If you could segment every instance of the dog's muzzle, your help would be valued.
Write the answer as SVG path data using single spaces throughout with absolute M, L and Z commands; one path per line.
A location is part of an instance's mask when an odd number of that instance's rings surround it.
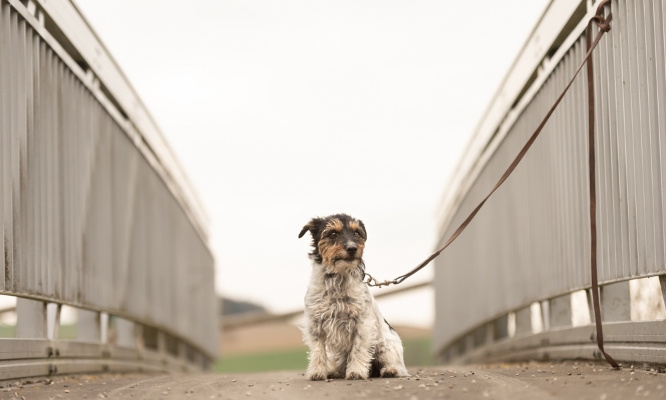
M 353 242 L 349 242 L 346 246 L 346 248 L 345 248 L 349 256 L 351 257 L 355 256 L 358 248 L 357 244 Z

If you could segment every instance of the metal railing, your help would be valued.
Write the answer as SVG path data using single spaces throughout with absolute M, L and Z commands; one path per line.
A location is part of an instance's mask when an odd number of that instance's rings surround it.
M 434 285 L 436 296 L 435 347 L 444 360 L 458 362 L 536 358 L 599 358 L 588 300 L 590 295 L 586 77 L 580 75 L 513 176 L 492 197 L 465 232 L 436 262 Z M 618 361 L 666 362 L 666 340 L 662 290 L 666 289 L 665 209 L 666 189 L 666 59 L 666 8 L 661 1 L 621 0 L 611 2 L 612 28 L 594 52 L 596 102 L 598 254 L 606 350 Z M 584 30 L 598 2 L 553 0 L 500 88 L 478 128 L 442 206 L 441 240 L 446 239 L 492 187 L 535 128 L 569 79 L 585 54 Z M 652 316 L 636 317 L 637 297 L 646 297 L 647 286 L 657 284 L 651 298 Z
M 32 1 L 0 0 L 0 166 L 0 229 L 5 258 L 0 273 L 0 294 L 19 297 L 16 303 L 17 320 L 14 337 L 0 338 L 0 380 L 57 373 L 115 370 L 186 370 L 206 368 L 217 354 L 218 338 L 213 258 L 207 243 L 205 215 L 176 160 L 135 92 L 88 24 L 69 0 Z M 78 310 L 75 339 L 62 339 L 59 334 L 61 306 L 71 306 Z

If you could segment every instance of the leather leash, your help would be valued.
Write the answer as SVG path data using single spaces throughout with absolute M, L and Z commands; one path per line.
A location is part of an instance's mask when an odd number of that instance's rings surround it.
M 611 0 L 605 0 L 600 3 L 594 16 L 590 19 L 586 32 L 587 53 L 571 79 L 516 157 L 489 193 L 476 207 L 448 239 L 442 247 L 410 271 L 392 280 L 378 281 L 366 272 L 362 281 L 371 287 L 379 287 L 399 284 L 422 269 L 443 252 L 467 227 L 486 202 L 492 195 L 508 178 L 522 160 L 565 95 L 583 67 L 587 63 L 588 95 L 589 147 L 590 204 L 591 250 L 591 286 L 597 333 L 597 345 L 606 359 L 613 368 L 619 369 L 619 365 L 604 351 L 602 327 L 599 300 L 596 254 L 596 206 L 595 173 L 594 124 L 595 116 L 594 91 L 592 53 L 604 34 L 610 30 L 611 13 L 604 19 L 603 14 L 603 8 Z M 600 29 L 594 40 L 591 40 L 593 23 L 597 25 Z
M 597 262 L 597 243 L 596 220 L 596 176 L 595 137 L 594 133 L 595 129 L 595 104 L 593 66 L 593 59 L 589 58 L 587 62 L 588 111 L 588 138 L 589 168 L 590 220 L 591 286 L 597 336 L 597 344 L 599 349 L 609 364 L 615 369 L 620 368 L 617 362 L 604 350 L 603 333 L 601 315 L 598 283 Z M 603 7 L 609 0 L 604 0 L 599 6 L 596 14 L 589 22 L 586 31 L 586 44 L 588 51 L 588 57 L 591 51 L 595 47 L 598 40 L 604 33 L 610 31 L 611 27 L 609 25 L 612 18 L 611 12 L 605 19 L 602 15 L 603 11 Z M 593 22 L 599 27 L 599 31 L 597 39 L 593 44 L 592 37 Z

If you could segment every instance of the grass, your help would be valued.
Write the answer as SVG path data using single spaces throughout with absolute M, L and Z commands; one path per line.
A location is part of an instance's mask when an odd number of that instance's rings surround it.
M 12 325 L 0 324 L 0 338 L 14 338 L 15 336 L 15 326 Z
M 285 370 L 305 370 L 307 366 L 307 349 L 303 347 L 293 349 L 271 352 L 244 354 L 223 357 L 219 359 L 214 367 L 214 371 L 222 373 L 251 372 L 259 372 Z M 408 367 L 417 365 L 422 366 L 433 365 L 435 361 L 431 353 L 431 338 L 424 338 L 407 340 L 403 341 L 405 357 L 405 362 Z
M 405 340 L 403 341 L 404 353 L 404 359 L 406 367 L 415 366 L 430 366 L 436 364 L 436 361 L 432 351 L 432 341 L 430 336 L 422 338 Z
M 242 372 L 258 372 L 284 370 L 304 370 L 307 366 L 307 359 L 306 348 L 302 347 L 293 349 L 273 352 L 246 354 L 228 356 L 220 358 L 214 367 L 214 371 L 223 373 Z
M 59 328 L 58 339 L 77 339 L 77 329 L 76 325 L 61 325 Z M 15 338 L 16 327 L 13 325 L 9 325 L 0 323 L 0 338 Z

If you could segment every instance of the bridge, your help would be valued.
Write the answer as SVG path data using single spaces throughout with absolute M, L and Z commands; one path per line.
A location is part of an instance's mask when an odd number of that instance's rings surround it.
M 68 380 L 71 374 L 124 372 L 113 387 L 116 396 L 146 384 L 159 393 L 181 390 L 198 379 L 206 387 L 205 396 L 218 396 L 217 375 L 192 374 L 184 384 L 140 374 L 207 371 L 217 357 L 218 333 L 213 257 L 208 241 L 207 216 L 173 152 L 127 78 L 71 0 L 0 0 L 0 193 L 4 267 L 0 272 L 0 293 L 15 300 L 9 310 L 18 316 L 14 331 L 0 339 L 0 382 L 46 376 L 69 393 L 85 382 Z M 367 389 L 428 398 L 437 385 L 467 388 L 470 396 L 544 398 L 555 377 L 588 394 L 619 381 L 607 365 L 599 364 L 592 291 L 587 142 L 588 113 L 586 76 L 579 76 L 518 168 L 482 209 L 460 237 L 435 262 L 435 301 L 434 352 L 440 362 L 474 365 L 426 369 L 416 378 Z M 660 1 L 612 0 L 603 13 L 612 13 L 611 29 L 593 52 L 595 108 L 597 248 L 599 291 L 607 352 L 625 366 L 651 364 L 635 372 L 625 367 L 620 378 L 632 383 L 636 372 L 654 387 L 652 393 L 664 393 L 656 364 L 666 364 L 666 245 L 665 234 L 666 76 L 666 10 Z M 542 119 L 585 56 L 585 29 L 602 1 L 554 0 L 549 4 L 475 130 L 439 210 L 439 237 L 441 246 L 487 194 Z M 278 376 L 232 377 L 227 384 L 244 382 L 237 394 L 271 391 L 287 380 L 300 390 L 321 393 L 338 384 L 311 386 L 296 374 Z M 60 316 L 73 309 L 78 315 L 74 339 L 60 333 Z M 581 368 L 594 383 L 589 390 L 573 382 Z M 366 393 L 355 382 L 350 396 Z M 580 364 L 550 360 L 588 359 Z M 482 382 L 494 380 L 471 390 L 471 381 Z M 25 393 L 39 399 L 41 394 L 28 388 Z M 470 378 L 475 376 L 463 387 L 456 378 Z M 415 391 L 431 387 L 430 395 Z

